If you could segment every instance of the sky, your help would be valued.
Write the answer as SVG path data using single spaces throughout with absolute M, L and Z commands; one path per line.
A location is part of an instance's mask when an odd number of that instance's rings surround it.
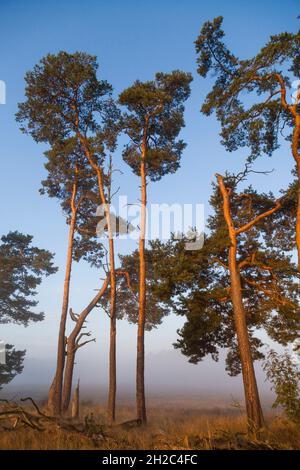
M 175 69 L 191 72 L 194 78 L 191 97 L 186 105 L 185 121 L 186 125 L 181 135 L 187 144 L 180 168 L 177 173 L 149 186 L 149 203 L 181 203 L 204 204 L 205 214 L 209 214 L 208 202 L 215 173 L 243 169 L 244 152 L 226 153 L 219 141 L 219 126 L 213 117 L 208 118 L 200 114 L 200 106 L 211 84 L 210 80 L 204 80 L 196 74 L 194 42 L 204 21 L 223 15 L 227 45 L 239 56 L 247 57 L 256 53 L 272 34 L 297 30 L 300 2 L 295 0 L 271 0 L 245 2 L 230 0 L 223 1 L 179 0 L 125 0 L 64 0 L 43 2 L 34 0 L 0 0 L 1 25 L 0 34 L 0 80 L 5 81 L 7 89 L 6 104 L 0 106 L 0 147 L 1 169 L 0 177 L 1 235 L 15 229 L 33 235 L 35 244 L 54 253 L 59 272 L 43 281 L 38 293 L 39 309 L 45 312 L 45 321 L 25 328 L 21 326 L 1 325 L 0 339 L 27 351 L 24 371 L 6 390 L 6 394 L 26 385 L 47 386 L 54 369 L 55 351 L 62 292 L 68 228 L 57 201 L 39 195 L 40 182 L 45 176 L 43 156 L 46 146 L 34 142 L 31 137 L 21 134 L 14 117 L 18 102 L 24 101 L 24 75 L 47 53 L 83 51 L 97 56 L 99 64 L 99 77 L 107 80 L 113 85 L 115 97 L 135 80 L 151 80 L 157 71 L 169 72 Z M 227 378 L 222 359 L 218 365 L 207 360 L 197 366 L 191 364 L 171 347 L 184 320 L 171 315 L 160 328 L 146 334 L 146 380 L 149 389 L 156 383 L 160 390 L 168 390 L 176 385 L 170 378 L 171 370 L 176 371 L 181 388 L 198 393 L 215 389 L 217 383 L 222 383 L 224 391 L 229 397 L 231 388 L 241 392 L 241 379 Z M 89 325 L 95 334 L 96 341 L 78 353 L 75 377 L 80 376 L 83 383 L 104 387 L 107 382 L 108 321 L 104 313 L 98 309 L 91 314 Z M 275 170 L 270 176 L 254 175 L 252 182 L 258 190 L 272 189 L 275 193 L 290 183 L 292 162 L 287 145 L 283 144 L 271 159 L 265 158 L 257 162 L 256 169 Z M 118 376 L 120 385 L 133 391 L 134 381 L 136 327 L 119 321 L 118 330 Z M 73 268 L 70 306 L 78 312 L 89 300 L 98 284 L 98 273 L 83 263 Z M 119 195 L 127 195 L 129 204 L 138 201 L 138 181 L 122 160 L 120 146 L 114 157 L 115 166 L 122 171 L 115 184 L 121 186 Z M 117 246 L 122 254 L 130 250 L 136 245 L 122 241 Z M 268 391 L 260 371 L 261 388 Z

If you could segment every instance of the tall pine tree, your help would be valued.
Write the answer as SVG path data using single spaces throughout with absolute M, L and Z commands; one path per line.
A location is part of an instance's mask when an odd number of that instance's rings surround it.
M 182 140 L 177 139 L 179 133 L 184 124 L 183 116 L 184 110 L 183 104 L 189 96 L 190 90 L 191 75 L 180 71 L 175 71 L 169 74 L 157 73 L 154 80 L 145 82 L 136 81 L 133 85 L 122 92 L 119 97 L 120 104 L 126 107 L 128 111 L 123 117 L 124 131 L 130 139 L 123 152 L 123 157 L 136 175 L 140 177 L 141 197 L 139 252 L 139 313 L 137 339 L 136 394 L 137 418 L 143 423 L 147 422 L 146 411 L 144 372 L 145 366 L 144 336 L 145 332 L 146 294 L 146 271 L 145 248 L 147 192 L 147 180 L 156 181 L 169 173 L 173 173 L 178 169 L 182 152 L 185 146 Z
M 218 174 L 211 201 L 214 212 L 208 222 L 209 233 L 201 250 L 191 251 L 185 249 L 185 239 L 178 241 L 174 239 L 165 244 L 158 241 L 152 244 L 153 255 L 156 259 L 156 269 L 159 280 L 156 290 L 160 299 L 171 297 L 173 310 L 187 319 L 185 324 L 179 333 L 179 339 L 176 344 L 192 363 L 197 363 L 208 354 L 217 361 L 220 347 L 228 350 L 226 367 L 231 376 L 242 372 L 249 429 L 254 432 L 264 424 L 253 365 L 253 360 L 263 358 L 262 341 L 256 334 L 264 330 L 271 339 L 283 345 L 293 342 L 299 335 L 300 315 L 300 303 L 297 279 L 297 269 L 291 260 L 290 245 L 286 242 L 293 229 L 286 214 L 286 206 L 289 207 L 289 200 L 285 198 L 275 201 L 272 194 L 259 194 L 251 186 L 240 193 L 238 186 L 241 177 L 227 174 L 224 178 Z M 273 246 L 273 238 L 277 238 L 277 246 Z

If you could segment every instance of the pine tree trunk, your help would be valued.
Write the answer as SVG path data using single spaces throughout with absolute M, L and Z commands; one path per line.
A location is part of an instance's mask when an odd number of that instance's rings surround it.
M 297 190 L 297 206 L 296 225 L 296 242 L 298 257 L 298 270 L 300 273 L 300 157 L 297 163 L 298 185 Z
M 300 115 L 296 113 L 295 120 L 295 125 L 292 138 L 292 152 L 294 159 L 296 163 L 297 177 L 298 184 L 297 191 L 297 203 L 296 224 L 296 243 L 298 255 L 298 269 L 300 272 L 300 158 L 299 151 L 300 129 Z
M 64 374 L 64 378 L 62 398 L 62 408 L 63 414 L 66 414 L 69 408 L 70 400 L 71 400 L 72 386 L 75 358 L 76 348 L 75 343 L 75 339 L 69 337 L 68 342 L 69 340 L 69 345 L 67 351 L 67 359 Z
M 115 264 L 114 247 L 113 232 L 111 224 L 110 210 L 107 207 L 106 212 L 106 216 L 109 240 L 109 251 L 110 273 L 110 341 L 109 364 L 109 379 L 108 402 L 107 409 L 108 421 L 111 425 L 115 421 L 116 407 L 116 391 L 117 387 L 116 366 L 116 283 Z
M 113 232 L 111 223 L 110 208 L 105 197 L 101 170 L 97 167 L 98 184 L 100 197 L 103 205 L 107 223 L 109 242 L 109 253 L 110 275 L 110 342 L 109 365 L 109 378 L 108 401 L 107 410 L 108 422 L 112 424 L 115 420 L 116 400 L 116 389 L 117 385 L 116 372 L 116 283 L 115 262 Z
M 70 225 L 68 245 L 66 267 L 64 285 L 63 298 L 61 316 L 59 331 L 57 353 L 57 357 L 56 372 L 49 391 L 48 402 L 48 410 L 51 415 L 61 415 L 62 395 L 62 389 L 65 360 L 65 338 L 66 322 L 68 313 L 69 297 L 72 263 L 72 259 L 74 236 L 76 221 L 76 211 L 72 211 L 72 216 Z
M 241 363 L 247 416 L 248 420 L 248 427 L 250 432 L 255 434 L 264 424 L 263 416 L 258 391 L 253 362 L 250 342 L 246 318 L 246 314 L 243 303 L 241 281 L 239 267 L 237 261 L 237 235 L 231 215 L 229 192 L 225 186 L 222 175 L 217 175 L 218 182 L 223 198 L 223 208 L 224 218 L 227 224 L 230 241 L 228 266 L 230 274 L 230 287 L 234 316 L 235 326 Z
M 79 420 L 80 412 L 80 384 L 79 379 L 73 395 L 72 402 L 71 416 L 74 420 L 78 421 Z
M 110 319 L 110 340 L 109 363 L 109 381 L 108 404 L 108 408 L 107 412 L 108 416 L 108 421 L 111 425 L 115 420 L 116 395 L 116 317 Z
M 109 381 L 108 400 L 107 413 L 109 422 L 113 422 L 115 419 L 116 395 L 116 382 L 117 384 L 116 375 L 116 278 L 115 267 L 114 246 L 113 233 L 111 223 L 110 208 L 105 195 L 102 171 L 100 167 L 96 163 L 90 151 L 86 138 L 84 137 L 78 132 L 78 137 L 83 147 L 86 156 L 91 166 L 97 175 L 98 184 L 100 199 L 104 208 L 104 211 L 107 223 L 109 240 L 109 253 L 110 275 L 110 316 L 111 320 L 110 343 L 109 368 Z
M 146 412 L 145 389 L 145 347 L 144 343 L 145 331 L 145 319 L 146 297 L 146 277 L 145 252 L 146 213 L 147 195 L 146 182 L 145 155 L 146 147 L 144 143 L 140 167 L 141 185 L 141 218 L 140 229 L 139 252 L 139 304 L 138 321 L 137 344 L 137 354 L 136 377 L 136 393 L 137 417 L 144 425 L 147 420 Z
M 248 420 L 248 426 L 250 431 L 255 433 L 262 427 L 264 423 L 255 374 L 246 319 L 246 313 L 243 305 L 240 275 L 236 259 L 236 245 L 232 245 L 229 250 L 229 265 L 231 284 L 231 293 L 234 315 L 235 325 L 242 368 L 246 408 Z

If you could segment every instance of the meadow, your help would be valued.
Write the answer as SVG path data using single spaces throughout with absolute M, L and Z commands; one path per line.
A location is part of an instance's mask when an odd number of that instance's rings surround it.
M 154 405 L 149 407 L 147 426 L 136 426 L 135 422 L 131 420 L 134 415 L 134 408 L 132 404 L 124 405 L 119 409 L 118 422 L 115 426 L 107 426 L 105 416 L 105 407 L 82 402 L 80 418 L 76 425 L 80 431 L 65 430 L 56 425 L 47 427 L 42 432 L 27 426 L 8 431 L 3 430 L 0 434 L 0 449 L 15 450 L 93 450 L 134 450 L 138 449 L 157 450 L 273 450 L 282 449 L 287 450 L 300 448 L 300 430 L 281 415 L 271 412 L 266 415 L 266 426 L 257 438 L 251 438 L 246 434 L 247 427 L 246 416 L 241 408 L 198 408 Z

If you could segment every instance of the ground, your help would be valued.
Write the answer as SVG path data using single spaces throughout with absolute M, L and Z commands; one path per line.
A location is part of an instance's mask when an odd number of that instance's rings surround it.
M 201 449 L 205 450 L 222 449 L 300 449 L 300 429 L 288 421 L 282 416 L 270 415 L 266 417 L 266 427 L 257 438 L 249 438 L 246 434 L 246 421 L 242 410 L 236 409 L 189 409 L 170 407 L 150 407 L 148 414 L 148 425 L 144 427 L 135 427 L 135 423 L 121 424 L 130 421 L 134 415 L 134 410 L 131 405 L 124 405 L 119 409 L 118 422 L 115 426 L 110 427 L 105 424 L 105 408 L 89 404 L 82 404 L 81 413 L 80 421 L 75 424 L 82 432 L 61 429 L 55 425 L 48 426 L 42 431 L 31 429 L 27 426 L 8 431 L 3 430 L 0 434 L 0 449 L 64 449 L 68 450 L 83 449 L 103 449 L 107 450 L 120 449 L 137 449 L 182 450 Z M 34 411 L 30 405 L 26 405 L 26 409 Z

